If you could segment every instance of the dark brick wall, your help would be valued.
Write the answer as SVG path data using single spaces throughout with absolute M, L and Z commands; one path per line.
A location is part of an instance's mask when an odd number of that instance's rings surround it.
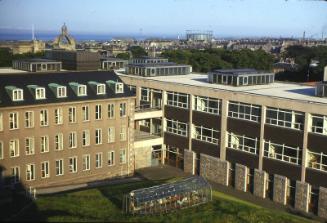
M 188 138 L 186 137 L 181 136 L 165 132 L 164 135 L 164 144 L 171 146 L 173 146 L 182 149 L 188 149 Z
M 220 131 L 221 125 L 221 118 L 219 115 L 215 115 L 202 112 L 197 111 L 193 111 L 193 116 L 192 118 L 193 124 L 200 126 L 202 125 L 203 126 L 209 128 L 213 128 Z
M 320 153 L 321 152 L 327 152 L 326 145 L 327 147 L 327 136 L 322 135 L 313 133 L 308 133 L 308 149 L 311 151 Z
M 327 173 L 317 170 L 309 168 L 307 168 L 306 171 L 306 182 L 314 186 L 320 187 L 318 186 L 327 187 Z
M 187 109 L 173 107 L 169 106 L 165 106 L 165 118 L 171 119 L 178 120 L 182 122 L 189 122 L 189 110 Z
M 264 157 L 263 160 L 263 170 L 264 170 L 269 174 L 276 174 L 280 175 L 285 176 L 293 180 L 301 180 L 301 166 L 299 165 L 291 164 L 284 162 L 276 160 L 269 159 Z
M 260 123 L 253 122 L 251 121 L 236 119 L 232 118 L 228 118 L 227 121 L 227 130 L 236 134 L 249 136 L 250 137 L 255 137 L 259 138 L 260 136 Z
M 200 153 L 208 155 L 219 158 L 220 154 L 220 150 L 219 145 L 212 144 L 210 143 L 204 142 L 194 139 L 192 139 L 192 150 L 197 153 Z
M 246 166 L 250 168 L 258 168 L 259 158 L 257 155 L 251 154 L 246 152 L 238 151 L 234 149 L 228 149 L 227 147 L 226 152 L 226 160 L 227 160 L 232 163 L 238 163 Z
M 264 138 L 266 141 L 270 140 L 275 143 L 284 144 L 292 146 L 299 146 L 301 149 L 303 146 L 303 135 L 304 135 L 303 131 L 285 128 L 276 126 L 269 125 L 265 124 Z

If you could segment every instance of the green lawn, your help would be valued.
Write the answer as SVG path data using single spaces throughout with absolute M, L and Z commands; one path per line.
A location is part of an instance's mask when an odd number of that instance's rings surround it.
M 181 210 L 165 215 L 141 216 L 132 216 L 124 215 L 121 210 L 122 202 L 122 195 L 134 189 L 151 186 L 155 184 L 163 183 L 163 181 L 142 181 L 142 182 L 113 185 L 91 189 L 44 196 L 39 196 L 35 203 L 25 210 L 18 216 L 11 220 L 48 221 L 61 221 L 65 222 L 70 221 L 82 221 L 87 222 L 91 221 L 130 222 L 229 222 L 274 222 L 278 223 L 283 222 L 296 222 L 301 223 L 310 222 L 309 220 L 302 218 L 283 212 L 269 210 L 258 206 L 221 193 L 216 191 L 213 192 L 213 201 L 207 204 Z

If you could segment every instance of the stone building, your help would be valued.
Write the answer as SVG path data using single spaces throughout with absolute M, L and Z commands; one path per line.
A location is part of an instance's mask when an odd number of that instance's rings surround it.
M 56 49 L 72 50 L 76 50 L 76 42 L 74 38 L 70 35 L 69 35 L 67 26 L 64 24 L 61 29 L 61 34 L 55 38 L 55 39 L 53 42 L 53 48 Z
M 33 53 L 43 52 L 45 49 L 45 44 L 43 41 L 39 40 L 33 40 L 29 41 L 1 41 L 0 44 L 0 48 L 8 48 L 14 54 Z
M 0 186 L 11 186 L 20 183 L 26 187 L 38 188 L 72 184 L 132 175 L 134 171 L 134 136 L 133 125 L 135 96 L 124 84 L 114 72 L 63 72 L 42 74 L 42 78 L 36 73 L 0 75 L 0 177 Z

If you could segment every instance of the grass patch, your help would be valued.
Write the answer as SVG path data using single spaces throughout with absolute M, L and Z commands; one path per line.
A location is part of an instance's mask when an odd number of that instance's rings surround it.
M 121 210 L 123 194 L 127 194 L 131 190 L 163 183 L 168 181 L 144 181 L 106 186 L 97 188 L 51 195 L 41 196 L 36 200 L 34 205 L 27 209 L 14 220 L 19 220 L 61 222 L 73 221 L 84 222 L 96 221 L 103 222 L 175 222 L 238 222 L 242 223 L 251 222 L 271 222 L 304 223 L 312 221 L 284 212 L 270 210 L 219 192 L 213 190 L 213 201 L 207 204 L 202 205 L 182 210 L 164 215 L 140 216 L 132 216 L 123 214 Z

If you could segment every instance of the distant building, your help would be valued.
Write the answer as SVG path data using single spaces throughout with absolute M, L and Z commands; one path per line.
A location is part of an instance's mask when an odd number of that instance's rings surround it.
M 15 69 L 27 71 L 32 72 L 43 72 L 56 71 L 60 71 L 61 69 L 62 63 L 58 61 L 45 59 L 35 58 L 31 59 L 27 59 L 15 60 L 13 62 L 13 68 Z
M 201 31 L 191 30 L 187 30 L 186 33 L 186 37 L 187 41 L 196 42 L 211 42 L 213 38 L 213 32 L 211 31 Z
M 61 61 L 62 63 L 62 68 L 68 70 L 76 70 L 80 71 L 85 70 L 96 70 L 100 69 L 100 54 L 98 53 L 86 51 L 82 51 L 78 50 L 78 51 L 56 50 L 52 50 L 50 51 L 46 51 L 44 56 L 48 59 L 52 60 Z
M 128 63 L 128 60 L 125 60 L 117 58 L 109 57 L 104 57 L 106 58 L 101 58 L 101 69 L 104 70 L 113 70 L 125 68 L 125 67 Z
M 68 30 L 66 25 L 64 24 L 61 29 L 61 34 L 57 37 L 55 39 L 53 43 L 53 48 L 56 49 L 74 50 L 76 49 L 76 43 L 75 39 L 71 36 L 69 35 Z
M 0 42 L 0 48 L 8 48 L 14 54 L 33 53 L 43 52 L 45 49 L 45 44 L 43 41 L 37 40 L 33 40 L 29 41 L 6 41 Z

